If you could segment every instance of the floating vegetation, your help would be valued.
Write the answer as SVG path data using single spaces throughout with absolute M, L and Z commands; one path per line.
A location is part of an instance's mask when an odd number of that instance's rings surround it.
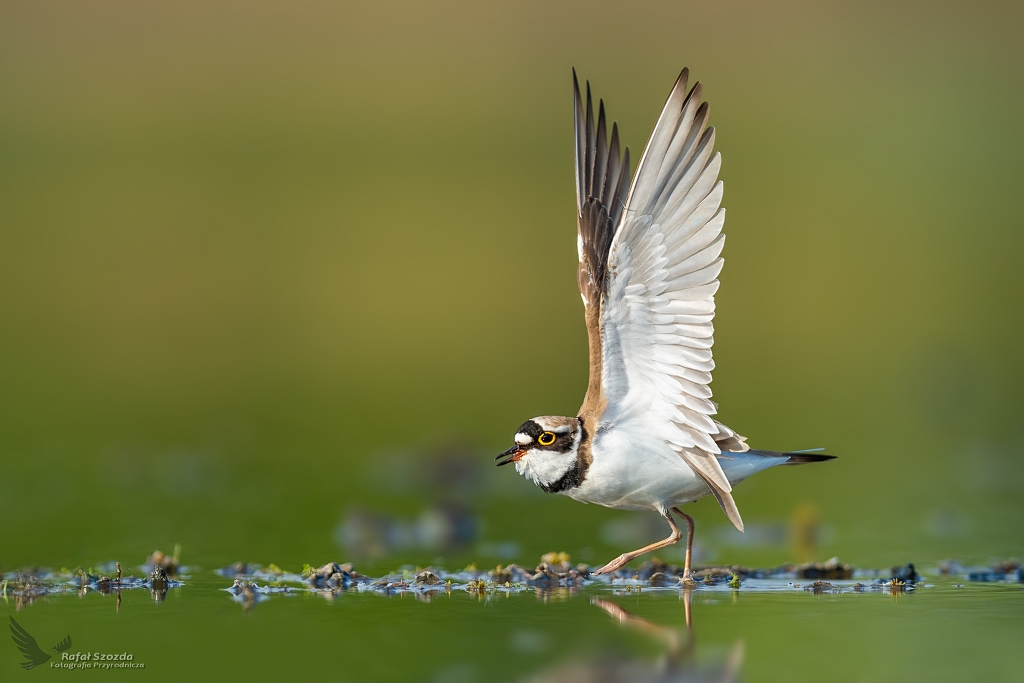
M 235 562 L 237 563 L 214 570 L 218 575 L 230 578 L 237 578 L 257 580 L 273 586 L 278 586 L 290 583 L 305 583 L 309 576 L 316 573 L 317 569 L 306 564 L 301 572 L 294 573 L 283 570 L 277 565 L 272 563 L 264 567 L 258 564 L 253 563 Z
M 671 585 L 680 581 L 681 579 L 666 573 L 658 571 L 651 574 L 648 580 L 649 584 L 654 587 L 663 587 Z M 688 579 L 690 583 L 694 583 L 692 579 Z
M 174 554 L 169 556 L 159 550 L 155 550 L 146 560 L 141 568 L 146 572 L 151 573 L 160 568 L 167 577 L 175 578 L 183 569 L 180 564 L 181 546 L 177 544 L 174 550 Z
M 236 579 L 231 586 L 222 590 L 229 593 L 235 601 L 241 604 L 247 612 L 255 605 L 270 599 L 270 595 L 295 594 L 297 590 L 286 585 L 274 586 L 261 586 L 255 581 Z
M 297 573 L 278 566 L 239 562 L 214 570 L 217 575 L 233 580 L 230 586 L 222 588 L 247 610 L 275 595 L 314 594 L 332 600 L 348 592 L 393 596 L 410 595 L 425 601 L 459 592 L 474 594 L 482 600 L 528 592 L 545 601 L 567 599 L 585 588 L 612 588 L 616 594 L 634 594 L 649 590 L 674 592 L 711 591 L 807 591 L 816 595 L 871 592 L 908 593 L 926 584 L 913 563 L 892 566 L 887 575 L 878 571 L 858 570 L 833 558 L 827 561 L 765 568 L 750 568 L 736 565 L 696 567 L 685 581 L 683 567 L 652 558 L 637 566 L 597 577 L 588 564 L 573 564 L 567 552 L 545 554 L 533 569 L 514 564 L 481 569 L 475 563 L 453 572 L 437 567 L 404 567 L 377 578 L 359 573 L 351 563 L 330 562 L 317 566 L 306 564 Z M 96 567 L 53 570 L 32 567 L 1 575 L 0 593 L 5 601 L 13 599 L 17 609 L 52 595 L 120 594 L 120 590 L 147 589 L 155 601 L 161 602 L 169 589 L 183 586 L 179 546 L 171 556 L 156 550 L 142 566 L 143 577 L 125 576 L 120 562 L 110 562 Z M 941 576 L 961 575 L 970 581 L 1023 581 L 1021 563 L 1008 559 L 985 568 L 966 570 L 957 562 L 943 562 L 937 569 Z
M 982 582 L 1005 582 L 1009 581 L 1024 582 L 1024 569 L 1017 560 L 1005 560 L 990 567 L 982 568 L 974 568 L 966 572 L 966 577 L 968 581 Z
M 823 563 L 811 562 L 793 567 L 791 571 L 796 574 L 798 578 L 807 579 L 823 579 L 836 580 L 849 579 L 853 578 L 853 569 L 850 565 L 844 564 L 839 562 L 838 558 L 834 557 Z
M 833 592 L 842 592 L 842 588 L 838 587 L 827 581 L 817 580 L 810 585 L 803 588 L 806 591 L 810 591 L 815 594 L 819 594 Z
M 358 578 L 365 578 L 355 572 L 353 566 L 349 563 L 342 565 L 334 562 L 330 562 L 316 569 L 304 570 L 309 587 L 313 589 L 342 589 L 349 588 Z
M 918 582 L 922 579 L 921 575 L 917 573 L 913 563 L 909 563 L 904 566 L 893 566 L 891 569 L 891 579 L 894 579 L 905 584 L 914 584 Z
M 488 588 L 496 586 L 498 584 L 490 583 L 490 584 L 482 579 L 472 579 L 466 584 L 465 591 L 473 593 L 484 593 L 488 592 Z
M 124 576 L 120 562 L 111 562 L 97 567 L 68 569 L 64 567 L 56 571 L 34 567 L 4 574 L 2 595 L 4 600 L 15 598 L 15 608 L 19 610 L 37 600 L 51 596 L 73 594 L 82 597 L 91 592 L 107 595 L 116 594 L 119 603 L 121 590 L 148 589 L 156 602 L 161 602 L 169 589 L 185 585 L 182 581 L 169 577 L 166 569 L 159 565 L 151 565 L 146 577 Z
M 424 570 L 416 575 L 414 582 L 419 585 L 424 585 L 431 586 L 436 585 L 442 582 L 438 576 L 429 570 Z
M 736 590 L 742 586 L 751 590 L 806 590 L 819 594 L 858 590 L 881 591 L 888 587 L 891 577 L 877 572 L 860 572 L 871 577 L 870 583 L 844 586 L 833 582 L 851 578 L 856 570 L 834 558 L 826 562 L 758 569 L 738 566 L 698 567 L 687 581 L 683 580 L 683 567 L 652 558 L 635 568 L 622 569 L 609 575 L 596 576 L 589 564 L 572 565 L 570 555 L 562 552 L 542 555 L 540 564 L 531 569 L 516 564 L 498 565 L 491 569 L 480 569 L 476 563 L 454 572 L 435 567 L 405 567 L 375 579 L 357 572 L 351 563 L 330 562 L 318 567 L 308 564 L 298 573 L 241 562 L 217 570 L 218 575 L 234 577 L 234 584 L 227 590 L 248 608 L 270 595 L 283 592 L 282 588 L 292 584 L 291 592 L 315 593 L 331 600 L 347 592 L 370 593 L 386 596 L 412 595 L 421 601 L 458 591 L 474 594 L 481 599 L 530 591 L 544 601 L 569 598 L 585 587 L 611 587 L 619 594 L 640 593 L 647 589 L 674 591 L 700 589 Z M 891 569 L 891 574 L 910 586 L 920 578 L 911 564 Z M 828 581 L 820 578 L 805 588 L 796 580 L 815 575 L 839 577 Z M 255 581 L 261 578 L 272 581 L 269 586 L 261 586 Z
M 543 555 L 541 559 L 541 563 L 549 566 L 552 571 L 565 573 L 571 569 L 570 562 L 571 558 L 570 555 L 564 552 L 550 552 Z
M 947 560 L 939 563 L 939 574 L 943 576 L 961 576 L 972 582 L 1024 582 L 1024 568 L 1017 559 L 1009 559 L 994 563 L 988 567 L 977 567 L 965 568 L 958 560 Z

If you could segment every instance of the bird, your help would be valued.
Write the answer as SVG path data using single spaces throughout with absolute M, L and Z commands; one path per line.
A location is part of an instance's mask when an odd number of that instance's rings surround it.
M 672 533 L 663 540 L 618 556 L 593 573 L 610 574 L 643 554 L 677 543 L 683 536 L 673 514 L 686 524 L 686 546 L 683 581 L 690 580 L 694 521 L 680 506 L 712 494 L 729 520 L 742 532 L 744 525 L 732 494 L 733 486 L 757 472 L 778 465 L 794 465 L 835 459 L 817 450 L 784 452 L 751 449 L 746 438 L 714 418 L 718 407 L 711 399 L 713 323 L 725 235 L 720 153 L 714 150 L 715 128 L 708 125 L 709 110 L 699 81 L 688 88 L 689 70 L 684 68 L 677 78 L 631 178 L 628 146 L 621 150 L 617 123 L 613 121 L 609 135 L 603 99 L 595 116 L 589 80 L 584 103 L 573 68 L 578 267 L 577 277 L 589 342 L 589 385 L 576 417 L 542 416 L 525 421 L 513 436 L 516 444 L 496 457 L 498 467 L 509 464 L 545 491 L 616 509 L 656 512 L 667 520 Z
M 53 656 L 43 651 L 38 645 L 34 637 L 25 630 L 13 617 L 9 617 L 10 621 L 9 627 L 14 641 L 18 650 L 22 653 L 27 661 L 19 663 L 25 670 L 29 670 L 48 661 Z M 69 649 L 73 643 L 69 634 L 50 650 L 55 653 L 60 653 Z

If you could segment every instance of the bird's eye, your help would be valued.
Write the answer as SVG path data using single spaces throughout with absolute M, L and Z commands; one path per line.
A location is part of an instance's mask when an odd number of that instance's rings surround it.
M 556 440 L 556 436 L 553 432 L 545 431 L 538 438 L 538 443 L 543 446 L 549 446 L 553 444 Z

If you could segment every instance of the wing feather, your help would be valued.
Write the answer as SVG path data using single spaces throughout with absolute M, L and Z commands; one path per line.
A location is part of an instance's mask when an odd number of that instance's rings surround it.
M 586 308 L 586 318 L 590 347 L 590 381 L 586 398 L 579 414 L 586 419 L 601 415 L 606 402 L 603 387 L 603 357 L 600 315 L 610 248 L 616 228 L 620 223 L 630 185 L 629 148 L 625 148 L 620 155 L 620 144 L 617 124 L 613 123 L 609 142 L 607 130 L 607 119 L 603 102 L 599 102 L 596 122 L 589 82 L 586 87 L 586 103 L 582 98 L 577 77 L 573 70 L 574 94 L 576 179 L 577 187 L 579 265 L 577 273 L 578 286 Z
M 732 522 L 742 530 L 742 520 L 731 496 L 731 487 L 716 457 L 724 450 L 748 450 L 743 438 L 711 417 L 718 411 L 711 398 L 714 298 L 723 264 L 725 210 L 720 207 L 724 188 L 718 179 L 722 157 L 714 151 L 715 129 L 708 125 L 709 109 L 698 82 L 687 92 L 689 71 L 684 69 L 675 83 L 641 157 L 620 218 L 613 230 L 604 268 L 600 302 L 601 376 L 599 380 L 608 406 L 604 419 L 663 438 L 706 483 Z M 587 156 L 593 154 L 595 169 L 604 173 L 597 148 L 601 142 L 599 119 L 596 136 L 591 134 L 592 116 L 580 116 L 581 102 L 577 93 L 577 124 L 588 127 L 583 135 L 577 130 L 577 153 L 584 143 L 597 142 L 583 147 Z
M 688 78 L 688 69 L 684 68 L 680 74 L 667 100 L 638 165 L 636 178 L 630 190 L 627 205 L 631 204 L 635 196 L 636 204 L 645 206 L 655 192 L 660 168 L 666 156 L 668 146 L 678 127 L 678 123 L 683 117 L 683 108 Z M 657 164 L 657 168 L 640 178 L 640 169 Z
M 620 222 L 629 186 L 629 151 L 627 146 L 620 157 L 620 144 L 617 124 L 613 123 L 610 142 L 608 141 L 607 122 L 603 101 L 599 102 L 596 123 L 590 87 L 587 82 L 585 106 L 581 96 L 578 81 L 574 70 L 573 75 L 576 136 L 576 169 L 578 216 L 578 239 L 580 255 L 578 274 L 579 287 L 585 303 L 588 307 L 598 308 L 603 287 L 609 251 L 616 227 Z

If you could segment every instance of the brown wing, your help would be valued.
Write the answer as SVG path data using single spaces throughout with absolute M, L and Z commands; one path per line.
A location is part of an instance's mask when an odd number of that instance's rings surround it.
M 589 82 L 586 89 L 586 104 L 584 109 L 576 73 L 573 69 L 575 124 L 575 147 L 578 217 L 578 283 L 584 303 L 590 350 L 590 370 L 588 391 L 580 414 L 585 420 L 598 418 L 605 405 L 601 388 L 602 360 L 600 325 L 600 310 L 610 246 L 624 209 L 630 185 L 629 152 L 627 147 L 621 157 L 617 125 L 613 121 L 610 143 L 607 138 L 607 127 L 603 101 L 599 102 L 596 126 Z

